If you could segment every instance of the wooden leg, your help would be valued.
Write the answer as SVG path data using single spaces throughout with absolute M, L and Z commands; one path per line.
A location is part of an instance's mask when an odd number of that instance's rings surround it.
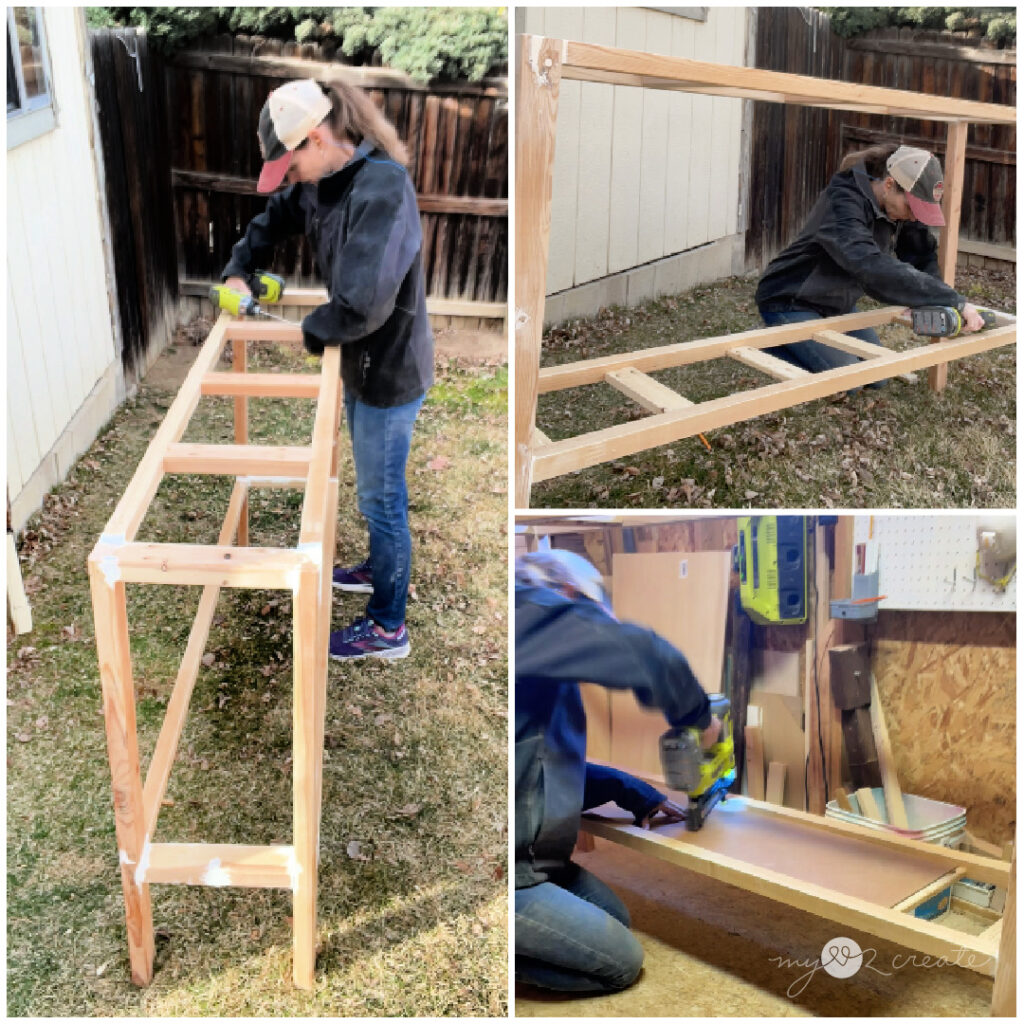
M 148 849 L 136 727 L 135 699 L 130 656 L 125 583 L 117 581 L 109 582 L 105 573 L 98 565 L 90 563 L 89 569 L 109 760 L 113 786 L 116 832 L 124 895 L 132 982 L 146 986 L 152 981 L 155 947 L 150 893 L 144 877 Z
M 1004 911 L 991 1009 L 991 1016 L 1010 1017 L 1015 1018 L 1017 1014 L 1016 1001 L 1016 952 L 1015 929 L 1015 853 L 1011 865 L 1010 878 Z
M 249 426 L 248 409 L 248 396 L 235 396 L 234 406 L 235 444 L 244 445 L 248 443 Z M 245 340 L 237 339 L 233 341 L 232 353 L 233 357 L 233 371 L 240 373 L 247 373 L 247 344 Z M 248 494 L 243 502 L 237 533 L 237 545 L 246 547 L 249 543 L 249 511 Z
M 941 203 L 946 224 L 941 234 L 939 250 L 939 265 L 943 280 L 952 287 L 955 283 L 959 231 L 963 189 L 965 177 L 964 171 L 968 129 L 968 122 L 954 121 L 948 124 L 944 172 L 944 194 Z M 946 384 L 948 364 L 939 364 L 929 369 L 929 387 L 936 392 L 943 390 Z
M 535 425 L 547 272 L 553 168 L 558 99 L 561 74 L 561 46 L 559 41 L 524 35 L 519 41 L 516 114 L 516 210 L 515 349 L 516 394 L 515 403 L 515 506 L 529 507 L 533 437 Z
M 302 571 L 294 596 L 294 638 L 293 767 L 293 838 L 297 869 L 293 892 L 294 945 L 293 981 L 297 988 L 308 989 L 313 987 L 316 937 L 317 852 L 316 788 L 317 760 L 317 673 L 319 628 L 320 574 L 312 570 Z

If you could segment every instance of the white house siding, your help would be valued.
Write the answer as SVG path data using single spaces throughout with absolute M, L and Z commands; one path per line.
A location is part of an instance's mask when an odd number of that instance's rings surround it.
M 53 485 L 60 481 L 115 408 L 122 385 L 108 299 L 100 193 L 96 167 L 89 92 L 84 69 L 85 26 L 82 8 L 43 8 L 57 124 L 53 130 L 7 151 L 7 240 L 8 244 L 7 335 L 7 486 L 14 528 L 20 529 Z
M 549 320 L 589 312 L 610 301 L 630 302 L 732 272 L 738 247 L 743 106 L 742 100 L 563 80 L 560 86 L 547 284 Z M 709 7 L 704 22 L 662 11 L 636 7 L 531 7 L 518 9 L 518 27 L 527 33 L 741 66 L 745 63 L 749 8 Z M 689 261 L 669 258 L 698 249 Z

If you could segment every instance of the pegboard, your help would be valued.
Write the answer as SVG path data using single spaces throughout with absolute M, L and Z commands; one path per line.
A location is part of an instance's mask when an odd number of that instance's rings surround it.
M 867 572 L 877 567 L 879 574 L 879 593 L 886 598 L 877 604 L 880 609 L 959 611 L 1016 611 L 1016 576 L 1003 592 L 976 576 L 975 569 L 979 526 L 986 529 L 1013 528 L 1014 515 L 971 514 L 901 515 L 859 515 L 854 517 L 854 546 L 867 542 Z

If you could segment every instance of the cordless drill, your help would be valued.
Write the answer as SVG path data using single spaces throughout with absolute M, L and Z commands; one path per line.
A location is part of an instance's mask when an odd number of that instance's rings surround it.
M 704 750 L 701 745 L 701 731 L 695 727 L 672 728 L 660 737 L 660 751 L 663 773 L 669 787 L 687 792 L 688 800 L 686 822 L 688 831 L 696 831 L 701 828 L 715 805 L 720 801 L 735 780 L 736 772 L 730 705 L 728 698 L 721 694 L 709 695 L 711 712 L 722 721 L 721 733 L 710 749 Z
M 211 286 L 208 298 L 220 309 L 227 311 L 235 316 L 265 316 L 275 319 L 284 319 L 263 311 L 259 302 L 274 303 L 280 301 L 284 291 L 285 283 L 282 277 L 267 271 L 257 270 L 247 279 L 252 294 L 241 293 L 222 284 Z
M 962 332 L 965 322 L 963 315 L 955 307 L 928 306 L 910 310 L 913 332 L 923 337 L 955 338 Z M 979 308 L 978 312 L 984 321 L 984 329 L 996 326 L 996 317 L 993 311 Z

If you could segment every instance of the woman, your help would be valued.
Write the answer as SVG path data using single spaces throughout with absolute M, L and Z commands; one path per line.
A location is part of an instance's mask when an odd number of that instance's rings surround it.
M 913 307 L 933 305 L 955 307 L 964 315 L 966 333 L 980 329 L 984 323 L 975 307 L 940 279 L 936 243 L 926 226 L 944 226 L 940 204 L 943 188 L 941 164 L 930 152 L 906 146 L 880 145 L 849 154 L 816 203 L 798 237 L 770 263 L 758 286 L 755 299 L 766 326 L 816 319 L 853 312 L 858 299 L 865 294 L 885 303 Z M 821 343 L 809 340 L 765 350 L 814 373 L 857 362 L 857 357 Z M 881 344 L 875 330 L 868 328 L 849 333 L 873 344 Z
M 307 234 L 329 298 L 302 321 L 304 344 L 317 355 L 328 345 L 341 344 L 346 416 L 352 443 L 359 508 L 369 528 L 369 557 L 359 566 L 333 570 L 333 584 L 340 589 L 371 594 L 364 616 L 330 638 L 330 656 L 336 659 L 403 658 L 410 650 L 405 614 L 411 557 L 405 473 L 413 425 L 433 376 L 433 340 L 427 315 L 421 269 L 421 229 L 414 188 L 405 167 L 408 155 L 394 128 L 361 90 L 339 82 L 323 88 L 313 80 L 289 82 L 271 93 L 260 114 L 258 132 L 264 163 L 257 187 L 262 194 L 287 185 L 249 225 L 222 274 L 229 286 L 248 293 L 246 280 L 255 268 L 271 264 L 273 246 L 290 235 Z
M 683 653 L 649 629 L 617 621 L 609 610 L 600 574 L 586 559 L 563 549 L 522 555 L 515 567 L 515 973 L 517 980 L 548 989 L 579 993 L 609 992 L 626 988 L 636 980 L 642 966 L 643 950 L 630 931 L 628 909 L 607 885 L 570 859 L 578 831 L 581 810 L 613 801 L 632 814 L 637 825 L 683 820 L 685 810 L 642 781 L 610 767 L 591 764 L 585 761 L 586 723 L 578 682 L 582 679 L 616 690 L 631 689 L 642 705 L 660 708 L 672 725 L 700 727 L 703 747 L 711 747 L 722 727 Z

